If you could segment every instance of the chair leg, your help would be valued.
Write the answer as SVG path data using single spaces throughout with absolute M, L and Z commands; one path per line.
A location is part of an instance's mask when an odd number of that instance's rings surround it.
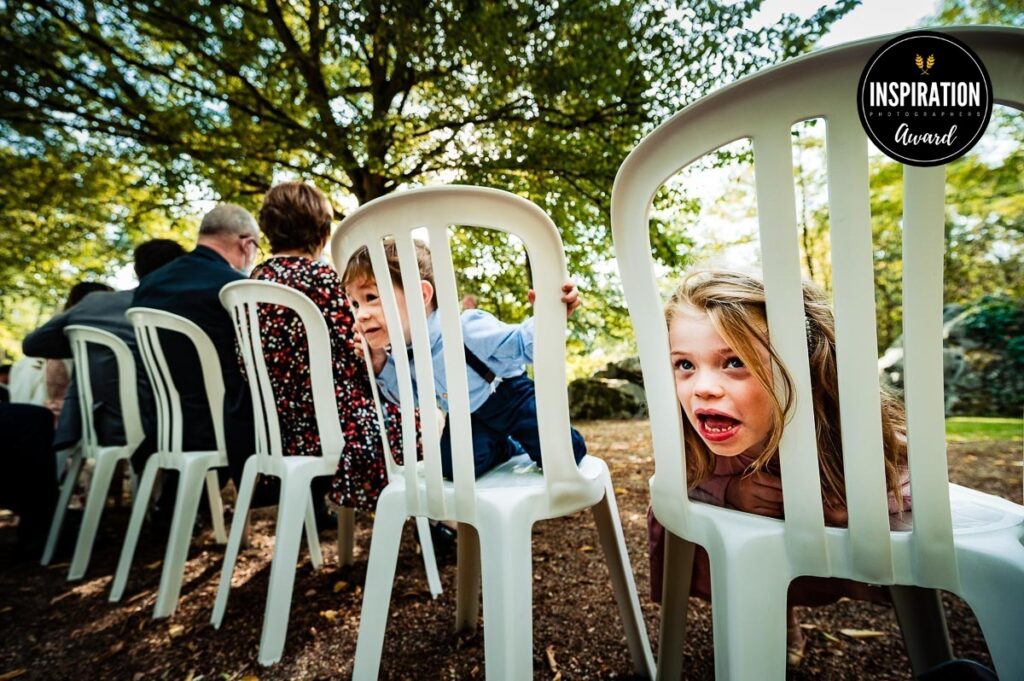
M 415 519 L 416 529 L 419 539 L 428 585 L 432 598 L 436 598 L 443 592 L 439 576 L 430 530 L 429 519 L 418 515 Z
M 378 502 L 373 528 L 352 677 L 353 681 L 375 681 L 378 677 L 392 589 L 402 531 L 406 517 L 404 494 L 388 494 L 386 489 Z
M 82 522 L 68 574 L 68 581 L 81 579 L 86 572 L 91 555 L 99 522 L 104 509 L 111 480 L 118 460 L 108 452 L 95 458 L 95 467 L 89 489 Z
M 121 599 L 127 580 L 141 528 L 152 493 L 159 466 L 157 457 L 152 455 L 146 464 L 133 500 L 132 511 L 111 589 L 109 601 L 116 602 Z
M 45 566 L 50 564 L 54 554 L 69 501 L 78 477 L 82 461 L 81 449 L 77 449 L 71 456 L 60 492 L 59 497 L 51 523 L 46 546 L 41 561 L 41 565 Z
M 599 537 L 612 580 L 613 588 L 625 631 L 627 642 L 633 661 L 635 672 L 649 679 L 654 677 L 656 669 L 638 596 L 610 477 L 606 477 L 605 497 L 591 508 L 597 528 Z
M 914 676 L 919 676 L 936 665 L 954 658 L 949 638 L 944 611 L 939 590 L 918 587 L 894 585 L 889 587 L 889 592 L 892 599 L 896 616 L 899 623 Z
M 337 507 L 337 523 L 338 527 L 337 538 L 337 549 L 339 566 L 344 566 L 354 564 L 354 509 L 349 507 Z
M 275 542 L 258 659 L 262 665 L 271 665 L 280 660 L 284 649 L 300 541 L 307 511 L 309 494 L 309 479 L 298 476 L 282 479 L 275 533 Z
M 767 554 L 763 549 L 753 552 L 737 551 L 729 554 L 709 551 L 711 562 L 712 607 L 716 678 L 734 681 L 759 681 L 763 679 L 784 679 L 786 670 L 786 615 L 788 578 L 783 578 L 785 561 L 782 543 L 778 542 L 776 555 Z M 764 569 L 754 577 L 750 571 L 756 557 Z
M 1005 550 L 997 552 L 984 543 L 987 538 L 983 536 L 977 539 L 979 546 L 977 551 L 967 545 L 967 541 L 957 542 L 957 560 L 960 571 L 962 590 L 961 595 L 976 615 L 999 679 L 1024 679 L 1024 647 L 1021 643 L 1021 633 L 1024 629 L 1024 590 L 1020 587 L 1024 579 L 1024 561 L 1021 557 L 1020 537 L 1014 532 L 1013 537 L 1005 537 Z
M 307 544 L 309 550 L 311 563 L 314 569 L 318 569 L 322 566 L 323 560 L 319 539 L 313 502 L 311 495 L 307 495 L 305 517 L 305 529 Z
M 457 552 L 456 622 L 456 631 L 476 632 L 479 617 L 481 584 L 481 564 L 479 535 L 474 527 L 465 523 L 458 523 Z
M 527 522 L 508 522 L 514 513 L 502 518 L 489 518 L 483 513 L 478 531 L 480 539 L 483 591 L 485 662 L 486 678 L 492 681 L 528 681 L 533 678 L 532 619 L 532 560 L 531 525 Z
M 211 624 L 219 630 L 225 612 L 233 573 L 238 553 L 248 529 L 248 513 L 252 498 L 258 469 L 256 455 L 249 457 L 244 467 L 242 478 L 239 485 L 234 514 L 232 521 L 229 540 L 226 549 L 213 611 L 211 618 Z
M 666 540 L 663 572 L 663 582 L 661 608 L 661 622 L 659 634 L 657 677 L 658 681 L 678 681 L 683 673 L 683 655 L 694 554 L 696 545 L 678 537 L 665 529 Z
M 174 512 L 162 569 L 158 595 L 153 614 L 154 618 L 167 617 L 174 613 L 179 598 L 185 565 L 193 533 L 199 502 L 204 489 L 205 467 L 187 461 L 179 476 Z
M 220 483 L 218 473 L 216 469 L 212 469 L 207 471 L 205 478 L 206 486 L 206 491 L 209 504 L 215 540 L 219 544 L 224 545 L 227 541 L 227 535 L 225 527 L 223 503 L 220 491 Z

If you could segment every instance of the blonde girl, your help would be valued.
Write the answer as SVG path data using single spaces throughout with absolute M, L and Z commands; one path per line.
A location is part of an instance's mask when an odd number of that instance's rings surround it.
M 706 502 L 772 517 L 782 517 L 783 511 L 778 449 L 784 426 L 793 409 L 795 396 L 792 378 L 769 342 L 763 282 L 751 275 L 729 271 L 697 271 L 684 278 L 665 308 L 677 397 L 683 410 L 687 473 L 692 496 Z M 827 298 L 817 286 L 804 282 L 803 293 L 822 497 L 827 524 L 845 526 L 847 519 L 839 416 L 834 319 Z M 909 486 L 906 473 L 905 419 L 901 404 L 883 392 L 881 417 L 890 513 L 909 508 Z M 799 578 L 790 591 L 790 605 L 821 605 L 843 596 L 887 602 L 886 592 L 847 580 L 812 578 Z M 651 514 L 649 523 L 652 569 L 652 596 L 660 597 L 664 531 Z M 710 583 L 706 552 L 698 551 L 695 563 L 692 593 L 710 600 Z M 790 664 L 800 664 L 805 643 L 791 606 L 789 613 L 788 642 Z M 775 366 L 783 383 L 780 398 L 774 387 Z

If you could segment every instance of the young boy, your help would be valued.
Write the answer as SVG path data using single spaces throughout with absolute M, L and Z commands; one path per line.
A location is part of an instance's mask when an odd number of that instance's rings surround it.
M 471 309 L 460 315 L 466 358 L 475 472 L 479 476 L 524 451 L 538 466 L 542 464 L 537 420 L 534 382 L 525 375 L 524 365 L 533 361 L 534 319 L 530 318 L 518 325 L 510 325 L 481 310 Z M 385 398 L 399 404 L 397 375 L 394 360 L 388 351 L 390 342 L 383 309 L 368 252 L 365 246 L 354 254 L 347 265 L 342 284 L 356 312 L 355 328 L 367 342 L 378 384 Z M 446 412 L 448 405 L 440 321 L 434 297 L 434 281 L 430 252 L 426 244 L 416 240 L 416 250 L 421 282 L 417 295 L 422 295 L 428 315 L 427 326 L 431 348 L 437 403 Z M 385 252 L 396 296 L 406 345 L 412 344 L 400 274 L 397 249 L 392 240 L 385 243 Z M 447 479 L 452 477 L 450 430 L 447 424 L 441 436 L 442 472 Z M 580 305 L 579 292 L 571 282 L 561 288 L 568 315 Z M 576 464 L 586 455 L 586 443 L 576 429 L 570 429 Z

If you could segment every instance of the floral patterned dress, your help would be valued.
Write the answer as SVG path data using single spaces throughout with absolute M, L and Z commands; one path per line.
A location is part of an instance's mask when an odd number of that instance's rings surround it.
M 255 269 L 252 278 L 281 284 L 300 291 L 312 300 L 324 314 L 331 337 L 332 362 L 339 417 L 346 444 L 331 486 L 330 499 L 343 506 L 373 511 L 380 492 L 388 482 L 380 431 L 364 357 L 355 347 L 354 320 L 339 277 L 329 265 L 303 257 L 277 256 L 269 259 Z M 304 328 L 296 314 L 283 308 L 266 304 L 260 311 L 260 326 L 269 375 L 277 402 L 284 455 L 320 455 L 320 442 L 314 408 L 308 362 L 308 347 Z M 396 406 L 384 402 L 389 446 L 400 462 L 401 446 L 400 411 Z

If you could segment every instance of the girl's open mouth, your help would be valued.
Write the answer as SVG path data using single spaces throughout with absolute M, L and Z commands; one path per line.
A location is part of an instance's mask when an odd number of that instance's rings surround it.
M 723 414 L 707 412 L 709 413 L 698 413 L 697 416 L 699 424 L 699 433 L 706 441 L 713 442 L 722 442 L 727 440 L 734 436 L 738 431 L 741 424 L 739 420 Z

